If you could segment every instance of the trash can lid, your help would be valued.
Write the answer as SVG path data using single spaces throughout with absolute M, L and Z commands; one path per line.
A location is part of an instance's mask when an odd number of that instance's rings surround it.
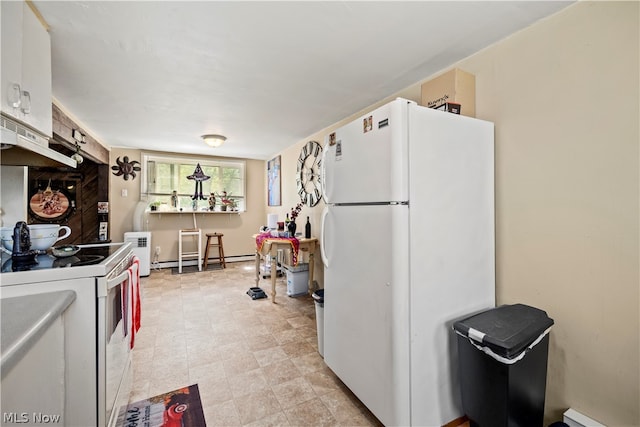
M 324 289 L 317 289 L 312 295 L 313 299 L 318 303 L 324 303 Z
M 511 359 L 518 355 L 535 341 L 539 337 L 554 324 L 553 319 L 549 318 L 545 311 L 522 304 L 505 305 L 479 313 L 463 320 L 456 322 L 453 326 L 456 332 L 488 347 L 495 353 L 500 356 Z

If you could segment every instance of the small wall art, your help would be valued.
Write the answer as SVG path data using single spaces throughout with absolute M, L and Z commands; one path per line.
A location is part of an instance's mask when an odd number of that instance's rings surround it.
M 281 206 L 281 156 L 277 156 L 268 162 L 267 166 L 268 190 L 268 206 Z

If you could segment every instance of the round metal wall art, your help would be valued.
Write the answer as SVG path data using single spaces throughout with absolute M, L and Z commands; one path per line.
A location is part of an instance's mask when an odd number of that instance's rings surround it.
M 112 173 L 116 176 L 123 176 L 124 180 L 128 180 L 130 175 L 132 177 L 132 181 L 136 176 L 136 172 L 140 172 L 141 170 L 140 166 L 136 166 L 141 163 L 135 160 L 130 162 L 128 156 L 124 156 L 122 162 L 118 156 L 116 162 L 117 164 L 111 167 L 112 170 L 117 172 Z

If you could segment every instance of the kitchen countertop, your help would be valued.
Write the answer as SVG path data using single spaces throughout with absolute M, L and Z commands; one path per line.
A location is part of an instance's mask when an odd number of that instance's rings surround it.
M 0 341 L 1 353 L 0 368 L 3 378 L 30 349 L 47 330 L 52 323 L 69 307 L 76 297 L 76 293 L 70 290 L 44 293 L 18 297 L 0 299 L 1 328 L 0 333 Z

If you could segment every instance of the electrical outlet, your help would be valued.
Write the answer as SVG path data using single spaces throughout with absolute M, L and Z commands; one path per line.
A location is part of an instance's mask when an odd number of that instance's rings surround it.
M 158 256 L 159 256 L 161 252 L 161 248 L 160 246 L 156 246 L 155 251 L 155 255 Z

